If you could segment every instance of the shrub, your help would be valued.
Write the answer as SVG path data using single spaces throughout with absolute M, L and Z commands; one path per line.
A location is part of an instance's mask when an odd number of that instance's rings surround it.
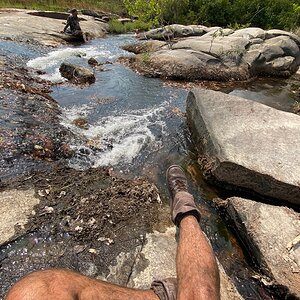
M 115 19 L 114 19 L 109 22 L 109 32 L 112 33 L 118 34 L 130 32 L 134 32 L 136 30 L 141 30 L 146 31 L 150 29 L 151 25 L 141 21 L 130 22 L 122 24 L 121 22 Z

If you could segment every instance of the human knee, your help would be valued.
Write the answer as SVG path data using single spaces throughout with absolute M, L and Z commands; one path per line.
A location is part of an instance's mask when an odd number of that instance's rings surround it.
M 60 277 L 63 276 L 64 270 L 53 270 L 49 270 L 37 271 L 29 274 L 24 277 L 17 282 L 9 291 L 5 299 L 6 300 L 19 300 L 46 299 L 49 294 L 49 289 L 53 290 L 53 287 L 59 288 Z

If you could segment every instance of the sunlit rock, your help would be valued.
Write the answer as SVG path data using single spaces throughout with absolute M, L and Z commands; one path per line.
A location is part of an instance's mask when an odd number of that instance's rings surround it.
M 189 93 L 187 101 L 187 120 L 196 144 L 201 156 L 201 163 L 207 175 L 222 184 L 240 188 L 266 196 L 283 200 L 299 205 L 300 201 L 300 136 L 299 132 L 300 126 L 300 119 L 297 115 L 281 111 L 256 102 L 214 91 L 198 89 L 194 89 Z
M 300 235 L 300 214 L 286 207 L 281 207 L 264 204 L 241 198 L 234 197 L 228 199 L 227 213 L 234 223 L 237 228 L 239 236 L 240 236 L 249 250 L 251 256 L 256 260 L 266 276 L 275 281 L 271 284 L 281 286 L 281 289 L 287 289 L 289 293 L 294 294 L 299 297 L 300 295 Z

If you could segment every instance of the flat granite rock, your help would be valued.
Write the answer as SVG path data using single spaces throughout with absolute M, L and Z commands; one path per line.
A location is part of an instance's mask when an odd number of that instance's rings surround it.
M 218 92 L 201 89 L 194 89 L 189 93 L 187 101 L 187 117 L 192 136 L 201 155 L 206 156 L 206 162 L 204 168 L 214 179 L 223 184 L 237 187 L 255 192 L 261 195 L 283 200 L 299 205 L 300 199 L 300 119 L 297 115 L 277 110 L 257 102 Z
M 147 235 L 147 242 L 143 248 L 132 271 L 131 279 L 129 282 L 129 286 L 135 288 L 149 288 L 153 280 L 158 279 L 162 279 L 170 277 L 176 277 L 176 271 L 175 262 L 177 246 L 175 238 L 176 228 L 174 227 L 170 227 L 163 233 L 155 232 Z M 238 292 L 233 283 L 220 264 L 219 265 L 221 284 L 221 300 L 242 300 L 243 298 Z
M 5 243 L 11 240 L 15 233 L 15 225 L 24 226 L 27 222 L 28 216 L 32 213 L 34 206 L 39 203 L 39 199 L 34 196 L 35 192 L 34 190 L 9 190 L 0 193 L 0 213 L 1 217 L 0 226 L 0 245 Z
M 233 197 L 228 199 L 227 213 L 234 222 L 235 226 L 238 228 L 238 232 L 244 242 L 249 248 L 251 253 L 256 259 L 266 275 L 275 281 L 279 285 L 286 287 L 290 293 L 295 294 L 298 298 L 300 295 L 300 214 L 295 212 L 291 209 L 284 207 L 279 207 L 260 203 L 242 198 Z
M 135 70 L 147 76 L 167 78 L 176 80 L 180 79 L 192 81 L 197 80 L 231 81 L 235 80 L 239 81 L 248 79 L 252 77 L 259 76 L 289 77 L 295 74 L 300 64 L 300 38 L 296 35 L 287 31 L 277 30 L 272 30 L 266 31 L 260 28 L 256 28 L 250 27 L 234 31 L 228 28 L 215 27 L 205 28 L 201 25 L 197 26 L 186 26 L 173 24 L 145 32 L 137 36 L 141 39 L 147 39 L 153 43 L 153 40 L 160 40 L 166 42 L 165 46 L 151 49 L 147 55 L 141 55 L 151 44 L 145 43 L 143 47 L 133 46 L 127 49 L 137 54 L 136 59 L 131 58 L 129 65 Z M 187 64 L 182 63 L 185 57 L 190 60 L 194 53 L 198 53 L 194 59 L 195 63 L 191 67 Z M 220 60 L 214 65 L 206 63 L 205 55 L 213 56 L 214 58 Z
M 32 10 L 18 9 L 9 9 L 11 10 L 0 9 L 0 22 L 2 26 L 0 28 L 0 36 L 14 40 L 37 43 L 41 45 L 56 47 L 67 42 L 62 38 L 63 36 L 59 33 L 64 29 L 68 15 L 69 14 L 64 14 L 52 12 L 41 12 Z M 81 20 L 80 25 L 83 31 L 89 34 L 89 36 L 95 38 L 104 37 L 106 32 L 108 29 L 108 25 L 97 21 L 92 17 L 84 16 L 84 18 L 80 15 L 78 16 Z

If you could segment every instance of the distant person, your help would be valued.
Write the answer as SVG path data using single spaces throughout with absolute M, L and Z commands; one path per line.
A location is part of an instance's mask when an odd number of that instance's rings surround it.
M 220 283 L 218 267 L 216 261 L 213 251 L 199 225 L 200 217 L 200 212 L 195 203 L 192 195 L 188 192 L 187 185 L 187 180 L 183 171 L 179 166 L 171 166 L 167 172 L 167 181 L 171 198 L 171 212 L 172 220 L 179 229 L 179 239 L 176 260 L 176 264 L 177 278 L 171 278 L 160 280 L 156 280 L 152 283 L 151 288 L 147 290 L 135 289 L 124 287 L 87 277 L 71 271 L 58 269 L 54 270 L 47 270 L 34 272 L 26 276 L 14 285 L 8 293 L 5 299 L 10 300 L 126 300 L 220 300 Z
M 63 31 L 63 33 L 65 33 L 75 35 L 82 34 L 82 31 L 79 23 L 78 12 L 76 9 L 72 9 L 71 11 L 70 9 L 70 14 L 67 20 L 67 23 Z

